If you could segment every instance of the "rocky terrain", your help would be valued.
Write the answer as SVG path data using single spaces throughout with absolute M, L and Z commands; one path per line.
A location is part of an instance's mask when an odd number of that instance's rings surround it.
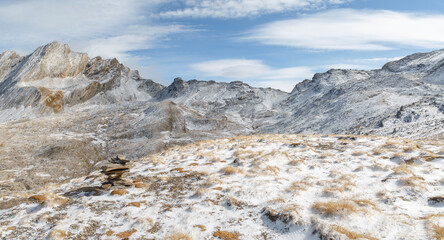
M 174 239 L 365 239 L 442 239 L 444 235 L 444 175 L 444 146 L 443 142 L 420 141 L 381 137 L 342 135 L 255 135 L 251 136 L 206 141 L 191 145 L 172 148 L 164 152 L 147 156 L 129 163 L 116 158 L 101 170 L 63 184 L 54 184 L 31 194 L 19 193 L 7 197 L 12 207 L 0 211 L 0 237 L 8 239 L 45 239 Z
M 84 177 L 96 179 L 97 171 L 108 164 L 108 160 L 120 153 L 139 164 L 139 158 L 158 153 L 176 146 L 182 146 L 205 140 L 245 135 L 275 133 L 380 135 L 422 141 L 438 141 L 431 144 L 437 147 L 444 137 L 444 50 L 410 55 L 398 61 L 388 63 L 381 69 L 368 71 L 333 69 L 325 73 L 318 73 L 311 79 L 297 83 L 291 93 L 269 88 L 255 88 L 238 81 L 227 83 L 223 82 L 175 79 L 169 86 L 163 86 L 150 79 L 143 79 L 136 70 L 132 70 L 114 59 L 90 58 L 87 54 L 72 52 L 68 45 L 54 42 L 38 48 L 28 56 L 21 56 L 11 51 L 0 53 L 0 203 L 1 217 L 8 223 L 3 225 L 2 231 L 18 224 L 11 209 L 25 209 L 28 205 L 28 197 L 46 191 L 52 186 L 58 188 L 64 184 L 70 188 L 73 180 L 86 184 Z M 23 230 L 22 234 L 39 234 L 43 237 L 50 233 L 46 230 L 40 231 L 37 225 L 28 230 Z M 304 233 L 308 233 L 316 227 L 305 217 Z M 155 238 L 167 235 L 165 231 L 151 235 Z M 93 185 L 100 188 L 100 196 L 109 194 L 99 185 Z M 437 157 L 437 169 L 442 169 L 442 161 Z M 420 233 L 430 237 L 430 227 Z M 278 238 L 283 236 L 279 229 L 277 235 L 265 233 Z M 81 234 L 64 228 L 64 233 Z M 427 149 L 436 156 L 440 156 L 438 151 Z M 196 238 L 206 236 L 207 232 L 202 235 L 190 234 Z M 62 190 L 57 190 L 54 196 L 62 194 Z M 442 184 L 435 181 L 435 185 L 442 188 Z M 174 177 L 177 171 L 172 171 L 170 177 Z M 236 230 L 241 235 L 246 233 Z M 314 149 L 321 152 L 325 149 Z

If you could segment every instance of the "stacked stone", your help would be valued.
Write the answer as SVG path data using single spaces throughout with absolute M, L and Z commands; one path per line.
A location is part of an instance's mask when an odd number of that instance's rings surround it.
M 111 159 L 110 162 L 112 164 L 102 167 L 102 173 L 106 175 L 107 177 L 107 181 L 102 184 L 102 188 L 107 189 L 113 186 L 123 186 L 127 187 L 132 185 L 132 183 L 124 178 L 126 173 L 128 172 L 130 168 L 127 164 L 130 161 L 125 158 L 125 157 L 121 155 L 117 155 L 116 157 Z

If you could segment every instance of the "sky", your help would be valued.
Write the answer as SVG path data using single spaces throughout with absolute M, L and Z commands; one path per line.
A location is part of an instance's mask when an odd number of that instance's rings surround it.
M 290 92 L 297 83 L 305 79 L 311 79 L 314 73 L 327 71 L 332 68 L 357 69 L 367 70 L 380 68 L 386 63 L 416 52 L 426 52 L 444 48 L 444 1 L 439 0 L 224 0 L 52 0 L 0 0 L 0 51 L 13 50 L 22 55 L 27 55 L 40 46 L 54 41 L 69 44 L 73 51 L 87 52 L 90 57 L 116 58 L 132 69 L 139 70 L 141 76 L 168 86 L 176 76 L 188 80 L 243 81 L 255 87 L 271 87 Z

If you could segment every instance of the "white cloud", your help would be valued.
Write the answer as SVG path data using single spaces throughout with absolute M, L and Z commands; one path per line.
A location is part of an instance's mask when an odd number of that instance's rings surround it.
M 139 58 L 127 52 L 131 51 L 135 51 L 143 49 L 149 49 L 163 46 L 159 40 L 161 39 L 165 41 L 169 35 L 184 32 L 194 31 L 193 29 L 180 25 L 167 25 L 165 26 L 133 26 L 127 29 L 127 31 L 123 32 L 119 35 L 102 38 L 91 39 L 84 42 L 79 42 L 73 45 L 74 47 L 78 47 L 92 56 L 101 56 L 105 58 L 113 58 L 115 57 L 123 61 L 130 61 Z
M 190 66 L 200 77 L 198 78 L 220 77 L 226 80 L 240 80 L 248 83 L 252 82 L 256 85 L 263 87 L 270 87 L 280 89 L 289 92 L 294 88 L 295 84 L 306 78 L 311 78 L 313 75 L 311 68 L 307 67 L 275 68 L 273 68 L 263 63 L 259 60 L 235 59 L 223 59 L 219 60 L 209 61 L 193 64 Z
M 182 9 L 167 11 L 158 14 L 159 17 L 170 18 L 192 17 L 197 18 L 236 18 L 266 14 L 307 9 L 322 8 L 328 5 L 337 4 L 341 4 L 352 0 L 182 0 L 182 1 L 186 7 Z
M 322 50 L 388 50 L 403 47 L 432 48 L 441 48 L 444 44 L 444 15 L 428 15 L 380 10 L 362 10 L 340 9 L 338 10 L 332 10 L 310 15 L 305 15 L 300 18 L 296 19 L 272 22 L 258 27 L 252 31 L 242 39 L 257 41 L 264 44 L 286 46 Z
M 26 54 L 39 46 L 56 40 L 63 43 L 68 43 L 76 51 L 87 52 L 92 57 L 99 55 L 106 58 L 115 57 L 134 68 L 139 67 L 138 58 L 131 55 L 129 51 L 143 50 L 163 45 L 168 36 L 172 34 L 192 31 L 191 28 L 180 25 L 159 25 L 154 23 L 146 16 L 155 11 L 158 6 L 170 0 L 152 0 L 148 1 L 132 0 L 123 1 L 119 0 L 80 0 L 70 1 L 48 0 L 19 0 L 15 1 L 0 1 L 0 49 L 9 50 L 20 49 L 20 54 Z

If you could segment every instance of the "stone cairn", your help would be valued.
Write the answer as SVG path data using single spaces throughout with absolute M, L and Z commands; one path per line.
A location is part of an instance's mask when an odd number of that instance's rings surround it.
M 127 187 L 132 185 L 132 182 L 131 182 L 124 178 L 126 173 L 130 170 L 130 166 L 127 165 L 130 161 L 125 158 L 125 156 L 119 155 L 118 155 L 110 160 L 110 164 L 103 167 L 102 168 L 102 173 L 107 176 L 107 181 L 102 184 L 101 188 L 104 189 L 108 189 L 114 186 L 118 187 L 119 186 L 123 186 Z

